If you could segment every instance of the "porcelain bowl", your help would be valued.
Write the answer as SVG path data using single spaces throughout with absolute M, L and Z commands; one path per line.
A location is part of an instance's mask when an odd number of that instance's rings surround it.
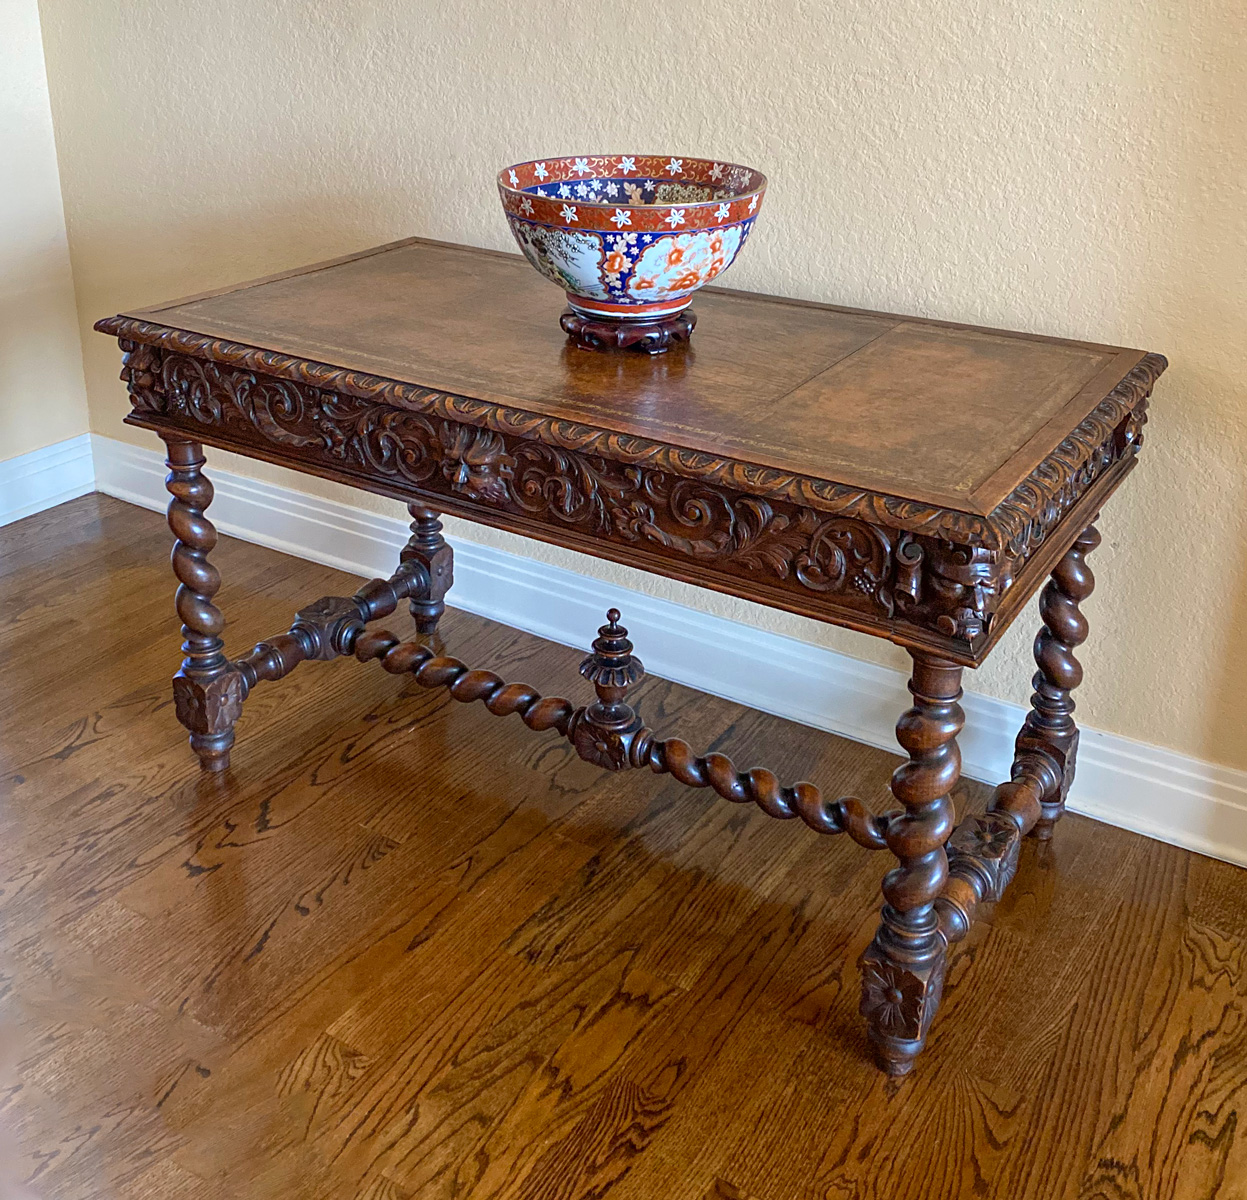
M 522 252 L 540 273 L 564 289 L 573 311 L 595 321 L 651 322 L 674 316 L 690 304 L 693 292 L 721 275 L 730 266 L 747 239 L 759 212 L 767 179 L 753 168 L 706 159 L 672 156 L 608 155 L 559 157 L 516 164 L 499 172 L 498 184 L 505 213 Z

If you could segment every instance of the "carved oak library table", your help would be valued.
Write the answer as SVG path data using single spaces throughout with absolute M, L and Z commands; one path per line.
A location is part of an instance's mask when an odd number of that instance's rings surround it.
M 719 290 L 699 292 L 697 337 L 663 356 L 587 352 L 562 340 L 555 318 L 559 295 L 518 256 L 412 239 L 263 280 L 100 321 L 96 328 L 119 339 L 133 409 L 126 421 L 157 432 L 168 445 L 169 518 L 185 659 L 173 682 L 177 713 L 205 770 L 225 769 L 245 697 L 262 681 L 278 680 L 304 661 L 349 654 L 569 739 L 581 757 L 610 771 L 646 767 L 889 854 L 879 932 L 861 957 L 862 1011 L 881 1068 L 896 1076 L 912 1068 L 940 999 L 949 945 L 964 938 L 980 904 L 997 901 L 1015 872 L 1021 837 L 1050 838 L 1073 777 L 1078 736 L 1071 693 L 1083 675 L 1074 653 L 1088 630 L 1079 606 L 1094 586 L 1085 558 L 1101 541 L 1092 521 L 1136 463 L 1150 390 L 1167 363 L 1158 354 Z M 857 798 L 833 799 L 808 781 L 790 784 L 649 730 L 626 697 L 643 669 L 613 609 L 580 667 L 597 699 L 580 707 L 438 654 L 426 644 L 369 627 L 407 601 L 421 636 L 434 632 L 452 581 L 452 552 L 440 532 L 442 511 L 891 640 L 911 654 L 913 705 L 898 718 L 897 739 L 908 757 L 891 778 L 896 810 L 874 814 Z M 413 532 L 392 577 L 302 608 L 290 627 L 233 661 L 224 652 L 205 466 L 204 443 L 407 501 Z M 1041 584 L 1034 690 L 1009 780 L 996 788 L 988 811 L 954 826 L 962 668 L 978 666 Z

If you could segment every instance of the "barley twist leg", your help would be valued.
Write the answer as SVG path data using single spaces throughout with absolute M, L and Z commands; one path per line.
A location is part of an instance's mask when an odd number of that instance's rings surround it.
M 242 708 L 242 684 L 234 665 L 225 656 L 221 635 L 226 621 L 213 599 L 220 586 L 220 574 L 207 558 L 217 541 L 216 530 L 204 514 L 213 497 L 212 483 L 201 473 L 205 461 L 200 443 L 166 438 L 168 451 L 166 487 L 172 497 L 168 510 L 168 524 L 176 539 L 170 560 L 179 584 L 174 601 L 182 624 L 184 661 L 173 682 L 176 715 L 189 732 L 189 741 L 204 770 L 219 771 L 226 769 L 234 739 L 234 724 Z
M 1086 640 L 1089 626 L 1078 605 L 1092 594 L 1095 581 L 1085 557 L 1101 543 L 1101 534 L 1090 524 L 1058 563 L 1041 594 L 1040 609 L 1043 625 L 1033 646 L 1038 670 L 1033 679 L 1032 707 L 1016 741 L 1016 758 L 1021 761 L 1027 754 L 1045 756 L 1054 765 L 1041 804 L 1041 815 L 1031 835 L 1043 841 L 1051 838 L 1054 825 L 1064 811 L 1067 794 L 1074 777 L 1079 735 L 1073 716 L 1075 706 L 1071 693 L 1083 679 L 1083 670 L 1073 651 Z
M 915 701 L 897 723 L 897 739 L 910 757 L 892 776 L 892 793 L 905 809 L 891 818 L 884 836 L 899 862 L 883 880 L 884 903 L 880 928 L 858 963 L 862 971 L 862 1009 L 879 1066 L 892 1076 L 908 1074 L 922 1046 L 942 992 L 947 949 L 934 904 L 948 877 L 945 844 L 953 828 L 954 812 L 950 794 L 960 775 L 960 753 L 955 739 L 965 720 L 959 704 L 961 671 L 959 665 L 913 650 L 913 671 L 909 687 Z

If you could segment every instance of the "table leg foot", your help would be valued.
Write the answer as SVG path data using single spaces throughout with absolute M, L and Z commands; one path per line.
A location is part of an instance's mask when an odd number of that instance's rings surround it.
M 202 735 L 191 732 L 188 741 L 199 759 L 202 770 L 209 772 L 220 772 L 228 769 L 230 762 L 230 754 L 235 738 L 233 729 L 222 733 Z
M 861 1013 L 866 1019 L 877 1062 L 891 1076 L 907 1075 L 922 1047 L 942 994 L 947 948 L 934 904 L 949 876 L 945 846 L 953 827 L 953 807 L 950 794 L 960 776 L 960 753 L 955 740 L 965 718 L 959 705 L 961 666 L 915 650 L 910 688 L 915 704 L 898 720 L 897 738 L 910 757 L 893 775 L 892 792 L 905 808 L 890 819 L 885 837 L 899 864 L 883 878 L 884 903 L 879 931 L 858 962 L 862 972 Z
M 165 485 L 172 497 L 168 510 L 168 523 L 175 537 L 171 561 L 178 583 L 175 602 L 182 624 L 184 661 L 173 682 L 176 716 L 189 732 L 189 741 L 204 770 L 219 771 L 227 769 L 234 738 L 234 724 L 242 709 L 243 685 L 235 666 L 225 656 L 221 635 L 226 621 L 213 599 L 220 586 L 220 574 L 207 558 L 217 541 L 216 530 L 204 514 L 213 497 L 213 487 L 202 471 L 204 459 L 200 443 L 167 438 L 169 474 Z
M 891 1077 L 908 1075 L 925 1044 L 926 1036 L 941 998 L 946 966 L 946 949 L 933 912 L 930 920 L 922 922 L 920 939 L 913 921 L 900 921 L 900 914 L 885 907 L 883 923 L 875 939 L 859 959 L 862 981 L 861 1013 L 867 1020 L 868 1032 L 876 1064 Z
M 444 597 L 453 584 L 453 550 L 442 535 L 443 527 L 437 512 L 418 503 L 411 503 L 407 506 L 412 517 L 411 536 L 401 555 L 401 562 L 415 561 L 422 565 L 428 573 L 429 584 L 427 594 L 410 602 L 409 606 L 419 634 L 434 635 L 445 608 Z

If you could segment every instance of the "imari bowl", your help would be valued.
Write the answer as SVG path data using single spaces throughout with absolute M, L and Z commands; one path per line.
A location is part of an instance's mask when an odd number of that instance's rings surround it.
M 500 171 L 497 182 L 510 227 L 523 253 L 542 275 L 564 288 L 571 308 L 562 319 L 563 327 L 578 343 L 594 349 L 636 347 L 656 353 L 674 341 L 686 340 L 694 324 L 688 309 L 694 292 L 723 273 L 735 259 L 753 227 L 767 185 L 764 175 L 748 167 L 705 159 L 668 156 L 612 155 L 554 158 L 517 164 Z

